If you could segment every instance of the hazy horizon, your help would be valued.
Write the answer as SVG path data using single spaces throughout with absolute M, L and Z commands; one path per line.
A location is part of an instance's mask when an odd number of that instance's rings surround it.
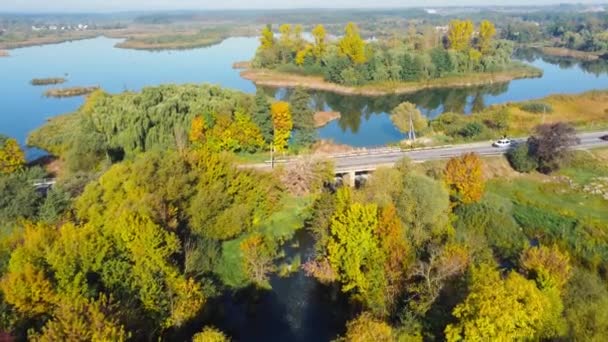
M 329 5 L 327 0 L 293 0 L 289 1 L 279 0 L 226 0 L 219 2 L 214 2 L 195 0 L 110 0 L 104 1 L 56 0 L 51 3 L 45 0 L 4 0 L 5 4 L 1 7 L 0 12 L 109 12 L 132 11 L 160 11 L 165 10 L 169 11 L 190 10 L 261 10 L 284 9 L 361 9 L 422 7 L 426 8 L 441 7 L 478 6 L 482 7 L 495 6 L 534 6 L 568 4 L 606 4 L 606 1 L 587 0 L 583 1 L 569 1 L 539 0 L 533 4 L 525 0 L 503 1 L 465 0 L 456 2 L 445 0 L 416 0 L 405 3 L 400 0 L 333 0 Z

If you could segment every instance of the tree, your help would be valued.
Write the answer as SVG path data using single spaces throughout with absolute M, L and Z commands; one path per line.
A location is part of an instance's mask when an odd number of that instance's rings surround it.
M 397 215 L 395 205 L 389 204 L 381 210 L 378 221 L 378 234 L 380 247 L 385 255 L 384 270 L 387 282 L 385 293 L 387 311 L 391 312 L 395 306 L 398 295 L 402 292 L 406 278 L 406 274 L 413 252 L 411 247 L 408 243 L 405 234 L 405 230 Z
M 329 262 L 338 275 L 338 279 L 342 284 L 342 291 L 352 293 L 368 307 L 378 311 L 384 311 L 384 291 L 386 284 L 383 268 L 384 262 L 384 257 L 379 245 L 377 230 L 378 218 L 376 204 L 361 204 L 352 202 L 350 188 L 343 188 L 338 191 L 336 207 L 330 225 L 330 235 L 327 245 L 327 251 Z
M 428 121 L 416 107 L 415 105 L 409 102 L 404 102 L 395 108 L 394 108 L 391 114 L 391 119 L 393 123 L 402 133 L 409 133 L 412 127 L 417 134 L 421 134 L 428 126 Z
M 538 162 L 535 157 L 530 155 L 529 144 L 527 143 L 520 143 L 514 148 L 513 148 L 507 152 L 507 158 L 509 162 L 514 169 L 519 172 L 527 173 L 535 170 L 538 166 Z
M 277 151 L 284 151 L 287 146 L 290 137 L 293 124 L 291 112 L 289 104 L 286 102 L 279 101 L 272 104 L 271 109 L 272 117 L 273 121 L 274 137 L 274 146 Z
M 272 30 L 272 26 L 269 24 L 262 29 L 262 33 L 260 39 L 262 50 L 269 50 L 273 48 L 275 43 L 274 35 Z
M 15 139 L 9 138 L 1 134 L 0 135 L 0 174 L 9 174 L 14 172 L 22 167 L 25 162 L 25 156 L 18 143 Z
M 496 29 L 493 23 L 487 20 L 483 20 L 480 24 L 479 31 L 479 48 L 480 52 L 484 55 L 488 55 L 491 51 L 492 45 L 492 40 L 496 34 Z
M 315 42 L 312 50 L 313 54 L 317 61 L 320 61 L 324 56 L 327 50 L 327 34 L 325 29 L 323 25 L 319 24 L 313 28 L 312 32 Z
M 549 173 L 558 169 L 565 158 L 570 147 L 577 145 L 580 141 L 576 136 L 576 132 L 573 126 L 566 123 L 559 122 L 557 123 L 540 125 L 535 128 L 534 133 L 528 140 L 531 152 L 539 160 L 539 171 Z
M 273 260 L 275 251 L 264 238 L 261 234 L 255 233 L 241 242 L 240 247 L 243 257 L 243 265 L 245 272 L 256 285 L 262 287 L 269 287 L 268 279 L 269 275 L 273 272 L 274 268 Z
M 291 49 L 293 48 L 294 42 L 292 27 L 290 24 L 283 24 L 279 26 L 279 33 L 281 34 L 280 38 L 280 42 L 281 46 Z
M 564 288 L 570 278 L 572 270 L 569 260 L 569 255 L 562 253 L 555 244 L 552 248 L 544 246 L 528 248 L 521 256 L 521 264 L 524 270 L 528 272 L 529 277 L 536 280 L 537 284 L 541 289 L 550 288 L 555 288 L 561 292 Z
M 353 64 L 361 64 L 365 63 L 367 59 L 365 53 L 365 43 L 361 37 L 360 37 L 358 28 L 355 23 L 349 22 L 345 28 L 345 33 L 344 37 L 340 40 L 338 44 L 340 53 L 348 57 Z
M 456 200 L 464 204 L 476 202 L 480 200 L 483 194 L 485 186 L 485 181 L 483 176 L 482 163 L 481 159 L 475 153 L 468 153 L 460 157 L 449 160 L 444 171 L 444 179 L 451 192 L 452 197 Z
M 473 268 L 469 289 L 469 294 L 466 299 L 455 307 L 452 313 L 458 322 L 448 325 L 445 330 L 446 340 L 451 341 L 473 340 L 478 341 L 487 340 L 500 341 L 515 340 L 534 340 L 549 336 L 543 336 L 542 331 L 544 326 L 547 322 L 546 310 L 551 304 L 549 298 L 535 286 L 534 282 L 526 279 L 515 272 L 510 272 L 504 280 L 500 274 L 493 266 L 485 265 Z
M 420 260 L 413 268 L 411 272 L 411 277 L 418 282 L 411 289 L 414 293 L 414 300 L 410 304 L 413 309 L 419 314 L 424 315 L 439 296 L 441 291 L 449 279 L 461 274 L 465 271 L 469 264 L 470 260 L 469 252 L 462 246 L 453 244 L 448 244 L 442 248 L 434 247 L 430 249 L 428 260 L 424 261 Z
M 601 278 L 594 272 L 585 270 L 581 268 L 574 269 L 573 275 L 567 287 L 567 292 L 564 297 L 565 305 L 565 316 L 570 329 L 567 339 L 579 341 L 604 341 L 608 340 L 608 305 L 608 289 L 605 284 L 605 280 Z
M 363 313 L 355 319 L 347 323 L 346 334 L 344 340 L 348 342 L 367 342 L 371 341 L 380 342 L 390 342 L 394 341 L 394 337 L 392 329 L 388 324 L 380 320 L 376 319 L 369 313 Z
M 474 29 L 473 23 L 469 20 L 452 20 L 449 24 L 448 38 L 451 48 L 457 51 L 464 51 L 470 49 L 470 42 Z
M 192 120 L 189 135 L 189 139 L 191 143 L 200 143 L 202 142 L 204 138 L 205 126 L 205 122 L 202 116 L 197 116 Z
M 99 299 L 95 301 L 81 297 L 66 297 L 61 300 L 51 320 L 45 324 L 40 335 L 35 334 L 28 337 L 34 340 L 42 342 L 65 341 L 126 341 L 129 335 L 117 319 L 117 305 L 112 305 L 105 295 L 101 295 Z
M 229 342 L 230 340 L 226 335 L 219 330 L 215 328 L 211 327 L 205 327 L 202 331 L 194 335 L 191 342 Z
M 272 141 L 273 135 L 273 126 L 272 117 L 270 111 L 270 104 L 268 100 L 266 95 L 261 87 L 256 88 L 255 102 L 252 115 L 252 120 L 259 128 L 265 141 L 268 145 Z
M 314 124 L 313 112 L 310 107 L 311 97 L 303 88 L 297 87 L 290 97 L 290 108 L 292 113 L 293 129 L 294 127 L 293 144 L 296 146 L 301 146 L 306 147 L 312 144 L 316 139 L 316 130 Z

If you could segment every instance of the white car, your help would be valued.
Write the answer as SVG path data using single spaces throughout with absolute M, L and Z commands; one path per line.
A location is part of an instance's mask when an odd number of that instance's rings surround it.
M 495 147 L 502 148 L 511 146 L 513 143 L 512 139 L 504 138 L 502 139 L 500 139 L 494 142 L 493 145 Z

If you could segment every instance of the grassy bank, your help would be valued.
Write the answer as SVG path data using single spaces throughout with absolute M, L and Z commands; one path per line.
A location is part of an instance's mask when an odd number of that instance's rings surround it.
M 66 82 L 67 80 L 64 78 L 35 78 L 30 81 L 30 84 L 35 86 L 48 85 L 61 84 Z
M 86 95 L 91 93 L 100 88 L 97 86 L 92 86 L 88 87 L 77 87 L 63 88 L 49 89 L 43 94 L 47 97 L 57 97 L 55 98 L 72 97 Z
M 472 73 L 465 75 L 457 75 L 417 82 L 387 82 L 371 84 L 360 86 L 346 86 L 328 82 L 321 76 L 308 76 L 263 69 L 249 69 L 241 72 L 241 76 L 259 85 L 273 87 L 286 87 L 290 88 L 301 87 L 313 90 L 320 90 L 345 95 L 381 96 L 392 94 L 404 94 L 411 93 L 426 89 L 441 88 L 454 88 L 467 87 L 506 82 L 516 79 L 538 77 L 542 76 L 542 71 L 531 66 L 520 63 L 513 63 L 507 70 L 491 73 Z
M 116 47 L 128 49 L 147 50 L 172 50 L 197 48 L 209 46 L 221 43 L 225 39 L 229 36 L 226 31 L 220 30 L 206 30 L 198 32 L 186 32 L 167 34 L 147 34 L 128 37 L 125 41 L 116 45 Z
M 479 112 L 464 116 L 460 113 L 445 113 L 431 121 L 428 136 L 432 137 L 434 141 L 444 143 L 456 143 L 489 140 L 506 135 L 515 137 L 529 135 L 536 126 L 543 123 L 565 122 L 570 124 L 582 131 L 608 129 L 608 91 L 592 91 L 581 94 L 573 95 L 552 95 L 541 99 L 522 102 L 516 102 L 490 106 Z
M 543 53 L 550 56 L 563 57 L 568 57 L 586 61 L 591 61 L 599 59 L 600 54 L 594 52 L 590 52 L 574 50 L 566 48 L 556 47 L 549 47 L 545 46 L 540 48 Z

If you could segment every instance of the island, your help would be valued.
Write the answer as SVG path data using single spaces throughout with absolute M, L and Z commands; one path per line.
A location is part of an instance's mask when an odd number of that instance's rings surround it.
M 0 50 L 0 57 L 8 57 L 9 55 L 9 53 L 8 52 L 4 50 Z
M 234 66 L 247 68 L 241 72 L 241 76 L 259 85 L 275 87 L 300 87 L 349 95 L 380 96 L 390 94 L 404 94 L 431 88 L 466 87 L 507 82 L 516 79 L 542 76 L 542 71 L 532 66 L 512 60 L 513 43 L 505 40 L 495 39 L 496 31 L 494 24 L 486 20 L 482 21 L 477 29 L 471 21 L 452 20 L 447 29 L 437 28 L 421 30 L 412 27 L 404 36 L 397 34 L 391 40 L 363 39 L 356 24 L 347 23 L 342 38 L 331 42 L 323 25 L 318 25 L 311 31 L 313 39 L 309 42 L 302 37 L 302 26 L 283 24 L 279 28 L 280 37 L 276 38 L 271 25 L 264 28 L 260 39 L 261 43 L 251 64 L 239 63 Z
M 30 81 L 30 84 L 35 86 L 50 85 L 60 84 L 64 83 L 68 80 L 67 79 L 59 77 L 55 77 L 51 78 L 35 78 Z
M 85 95 L 89 94 L 100 88 L 98 86 L 90 86 L 86 87 L 79 87 L 59 88 L 49 89 L 43 94 L 47 97 L 54 97 L 58 98 L 69 97 L 73 97 Z

